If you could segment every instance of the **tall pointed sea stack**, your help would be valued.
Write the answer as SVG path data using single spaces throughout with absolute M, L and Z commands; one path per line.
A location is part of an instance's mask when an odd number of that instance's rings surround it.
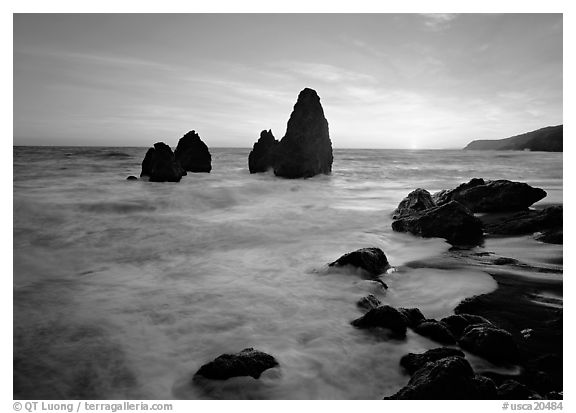
M 211 155 L 207 146 L 200 138 L 198 134 L 193 130 L 185 134 L 179 141 L 175 153 L 175 157 L 186 171 L 195 172 L 205 172 L 209 173 L 211 170 Z
M 279 142 L 274 137 L 271 130 L 263 130 L 258 141 L 253 146 L 253 148 L 249 155 L 248 161 L 250 173 L 266 172 L 266 171 L 274 166 L 274 153 L 273 153 Z
M 274 173 L 278 176 L 288 178 L 307 178 L 321 173 L 330 174 L 333 161 L 332 147 L 329 135 L 328 123 L 324 115 L 319 96 L 313 89 L 305 88 L 299 95 L 287 125 L 286 133 L 274 151 Z

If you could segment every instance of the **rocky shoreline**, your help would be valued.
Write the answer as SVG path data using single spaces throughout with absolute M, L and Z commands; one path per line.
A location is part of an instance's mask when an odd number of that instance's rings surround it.
M 399 364 L 411 377 L 407 385 L 384 399 L 548 399 L 563 399 L 562 363 L 562 300 L 541 301 L 541 291 L 562 294 L 562 281 L 556 278 L 548 280 L 544 277 L 530 278 L 515 273 L 514 268 L 540 273 L 562 274 L 561 270 L 535 267 L 516 259 L 480 250 L 488 238 L 534 234 L 535 242 L 545 242 L 541 235 L 550 232 L 561 236 L 554 236 L 553 243 L 562 243 L 562 205 L 555 205 L 537 210 L 527 209 L 547 194 L 543 191 L 518 182 L 473 180 L 454 189 L 433 195 L 422 189 L 417 189 L 401 202 L 394 213 L 393 229 L 403 231 L 395 223 L 402 219 L 424 220 L 407 231 L 419 236 L 442 236 L 454 245 L 447 253 L 451 259 L 417 261 L 406 263 L 405 268 L 443 268 L 447 266 L 479 268 L 493 277 L 499 285 L 495 291 L 465 299 L 455 309 L 453 314 L 440 320 L 429 319 L 417 308 L 397 308 L 384 304 L 375 295 L 368 295 L 357 302 L 358 309 L 365 314 L 350 323 L 353 328 L 365 329 L 385 339 L 404 340 L 408 329 L 437 343 L 440 347 L 418 354 L 410 353 L 400 359 Z M 395 270 L 382 250 L 372 247 L 351 252 L 328 264 L 328 268 L 336 267 L 349 268 L 352 273 L 380 283 L 384 288 L 388 288 L 385 282 L 387 272 Z M 466 358 L 467 353 L 482 358 L 492 365 L 515 371 L 507 374 L 486 370 L 475 371 Z M 436 213 L 447 206 L 466 218 Z M 485 194 L 481 196 L 470 195 L 470 188 Z M 281 368 L 281 364 L 269 363 L 265 368 Z M 489 204 L 485 201 L 486 191 L 491 191 Z M 226 355 L 237 358 L 235 363 L 240 363 L 242 355 Z M 476 216 L 478 210 L 492 212 Z M 470 225 L 474 228 L 472 238 L 469 231 Z M 272 356 L 257 352 L 274 361 Z

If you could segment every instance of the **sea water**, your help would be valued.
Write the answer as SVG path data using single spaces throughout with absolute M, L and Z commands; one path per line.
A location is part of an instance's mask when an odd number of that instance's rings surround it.
M 398 364 L 402 355 L 439 346 L 433 342 L 410 331 L 404 341 L 353 328 L 349 323 L 362 315 L 355 302 L 367 293 L 394 307 L 418 307 L 429 318 L 444 318 L 464 298 L 493 291 L 497 283 L 480 266 L 441 269 L 403 267 L 407 262 L 442 257 L 451 247 L 444 240 L 420 238 L 391 231 L 391 212 L 410 191 L 419 187 L 432 191 L 453 187 L 474 177 L 517 180 L 545 189 L 549 195 L 539 203 L 562 203 L 562 153 L 474 151 L 335 150 L 332 175 L 300 180 L 277 179 L 272 173 L 250 174 L 247 167 L 248 149 L 212 149 L 212 173 L 186 175 L 179 184 L 125 180 L 128 175 L 139 175 L 145 148 L 14 147 L 13 285 L 14 289 L 14 397 L 41 399 L 168 399 L 172 398 L 345 399 L 374 399 L 393 394 L 410 379 Z M 223 353 L 237 352 L 250 346 L 275 356 L 281 367 L 266 371 L 259 380 L 238 377 L 224 382 L 192 383 L 191 378 L 199 367 Z M 330 269 L 326 264 L 355 249 L 374 246 L 381 248 L 397 271 L 384 276 L 388 290 L 348 269 Z M 562 247 L 539 243 L 527 236 L 492 246 L 520 252 L 544 266 L 552 255 L 554 264 L 561 267 Z M 472 365 L 486 367 L 486 362 L 470 357 Z

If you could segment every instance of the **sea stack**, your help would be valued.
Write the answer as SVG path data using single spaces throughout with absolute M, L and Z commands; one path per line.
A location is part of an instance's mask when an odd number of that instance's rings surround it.
M 140 176 L 148 176 L 151 182 L 179 182 L 182 176 L 186 175 L 186 171 L 181 167 L 180 163 L 176 161 L 174 154 L 169 146 L 162 142 L 154 143 L 154 147 L 148 150 L 142 163 L 142 171 Z
M 265 172 L 274 166 L 274 151 L 279 142 L 274 137 L 271 130 L 263 130 L 258 141 L 254 143 L 253 148 L 249 155 L 248 161 L 250 173 L 254 173 Z
M 193 130 L 184 135 L 179 141 L 175 153 L 175 157 L 185 170 L 191 172 L 204 172 L 209 173 L 211 170 L 211 155 L 207 146 L 200 138 L 198 134 Z
M 288 178 L 305 178 L 314 176 L 318 174 L 330 174 L 333 161 L 332 147 L 329 135 L 328 123 L 324 115 L 323 109 L 320 103 L 320 99 L 315 90 L 304 88 L 299 95 L 287 125 L 286 134 L 281 140 L 274 152 L 274 172 L 276 176 Z

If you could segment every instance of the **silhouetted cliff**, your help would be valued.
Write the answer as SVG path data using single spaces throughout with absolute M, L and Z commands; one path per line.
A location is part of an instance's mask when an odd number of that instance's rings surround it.
M 505 139 L 495 140 L 474 140 L 463 149 L 468 150 L 523 150 L 538 151 L 563 152 L 563 125 L 557 125 L 543 128 Z

